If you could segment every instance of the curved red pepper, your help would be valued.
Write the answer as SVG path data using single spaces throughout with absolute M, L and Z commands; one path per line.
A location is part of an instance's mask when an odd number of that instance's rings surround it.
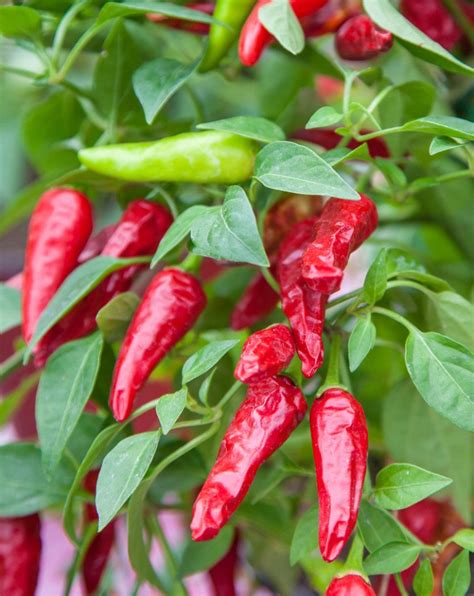
M 315 399 L 310 414 L 310 425 L 316 473 L 319 503 L 319 546 L 323 559 L 330 562 L 336 559 L 350 536 L 357 519 L 367 465 L 368 439 L 367 425 L 363 409 L 351 394 L 339 388 L 332 388 L 324 392 L 321 398 Z
M 375 592 L 369 584 L 358 574 L 349 574 L 342 577 L 337 577 L 333 579 L 326 592 L 326 596 L 376 596 Z
M 316 144 L 328 150 L 336 148 L 342 139 L 342 136 L 338 134 L 332 129 L 300 129 L 291 134 L 292 138 Z M 390 157 L 390 153 L 386 144 L 382 138 L 376 138 L 366 141 L 369 153 L 373 158 L 378 157 L 386 158 Z M 350 149 L 355 149 L 361 145 L 361 142 L 351 139 L 347 146 Z M 366 134 L 371 131 L 361 129 L 360 134 Z
M 359 201 L 351 201 L 339 199 L 330 199 L 325 205 L 321 214 L 314 227 L 313 239 L 304 252 L 302 263 L 302 277 L 311 288 L 329 295 L 339 290 L 350 255 L 373 233 L 377 226 L 378 218 L 376 206 L 367 196 L 362 195 Z
M 41 554 L 41 522 L 37 513 L 22 517 L 0 518 L 0 595 L 5 596 L 34 596 L 39 574 Z
M 253 66 L 260 58 L 264 50 L 273 40 L 273 36 L 264 28 L 259 19 L 259 11 L 261 7 L 269 3 L 272 0 L 258 0 L 255 6 L 246 21 L 240 35 L 239 42 L 239 57 L 241 62 L 246 66 Z M 290 4 L 296 16 L 300 18 L 308 16 L 319 9 L 326 4 L 327 0 L 290 0 Z
M 101 579 L 107 564 L 115 539 L 115 526 L 113 521 L 94 537 L 86 552 L 82 565 L 82 574 L 87 595 L 91 595 L 95 593 L 100 584 Z M 99 470 L 90 470 L 86 476 L 84 482 L 84 488 L 89 492 L 95 495 Z M 85 508 L 85 518 L 88 523 L 98 520 L 98 516 L 95 505 L 88 503 Z
M 340 57 L 346 60 L 367 60 L 375 57 L 389 50 L 393 44 L 393 38 L 391 33 L 378 27 L 368 16 L 360 14 L 352 17 L 345 21 L 337 31 L 335 38 L 335 43 L 336 49 Z
M 178 269 L 166 269 L 155 276 L 148 287 L 128 329 L 120 351 L 115 369 L 110 399 L 110 406 L 117 421 L 123 421 L 130 415 L 136 394 L 150 375 L 154 368 L 194 324 L 206 306 L 206 297 L 197 279 L 191 275 Z
M 266 329 L 253 333 L 244 343 L 240 357 L 234 373 L 235 378 L 244 383 L 253 383 L 267 377 L 276 375 L 285 369 L 290 363 L 295 353 L 294 341 L 291 332 L 285 325 L 277 324 Z
M 172 222 L 172 216 L 166 207 L 150 201 L 139 199 L 130 203 L 117 224 L 102 231 L 88 243 L 80 258 L 97 256 L 97 252 L 104 243 L 99 255 L 121 258 L 149 255 L 153 254 L 162 238 Z M 56 349 L 65 343 L 82 337 L 92 332 L 96 326 L 96 318 L 98 311 L 116 295 L 129 289 L 136 274 L 144 266 L 134 265 L 115 272 L 109 276 L 69 313 L 41 340 L 35 352 L 35 364 L 40 367 Z
M 175 18 L 170 18 L 160 14 L 154 13 L 147 14 L 147 19 L 158 24 L 162 24 L 167 27 L 201 35 L 208 35 L 210 27 L 209 24 Z M 214 11 L 215 5 L 209 2 L 202 2 L 200 3 L 189 3 L 185 4 L 186 8 L 187 8 L 202 12 L 206 14 L 212 15 Z
M 235 584 L 235 574 L 239 559 L 238 546 L 239 548 L 239 534 L 236 530 L 234 539 L 230 548 L 223 558 L 219 561 L 209 570 L 209 574 L 214 590 L 214 596 L 237 596 Z
M 280 299 L 279 295 L 275 291 L 268 283 L 264 276 L 259 272 L 252 280 L 239 300 L 232 313 L 230 325 L 233 330 L 240 330 L 254 325 L 271 314 L 277 305 Z
M 72 189 L 59 188 L 50 190 L 41 196 L 33 212 L 29 226 L 23 275 L 22 313 L 23 321 L 22 327 L 24 340 L 29 343 L 33 335 L 36 325 L 43 311 L 69 273 L 76 267 L 78 258 L 92 231 L 93 224 L 91 204 L 84 195 Z
M 425 34 L 448 50 L 452 50 L 462 38 L 462 31 L 454 19 L 441 0 L 401 0 L 400 7 L 400 12 L 412 23 Z
M 244 498 L 259 468 L 287 439 L 306 414 L 307 404 L 301 392 L 287 377 L 272 377 L 249 387 L 246 398 L 239 408 L 224 437 L 215 463 L 193 506 L 191 526 L 193 541 L 210 540 L 222 529 Z
M 328 297 L 320 292 L 315 291 L 308 287 L 301 275 L 301 261 L 305 250 L 312 238 L 317 217 L 296 224 L 281 245 L 278 260 L 278 278 L 281 289 L 282 308 L 289 321 L 294 337 L 298 355 L 302 362 L 302 372 L 308 378 L 314 375 L 323 362 L 324 354 L 324 347 L 322 339 L 324 325 L 325 309 Z

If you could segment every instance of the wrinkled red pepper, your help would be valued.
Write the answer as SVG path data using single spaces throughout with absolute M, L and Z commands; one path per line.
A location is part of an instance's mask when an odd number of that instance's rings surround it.
M 342 577 L 337 577 L 333 579 L 326 592 L 326 596 L 376 596 L 375 592 L 369 584 L 358 574 L 353 573 L 345 575 Z
M 237 303 L 232 313 L 230 325 L 233 330 L 240 330 L 254 325 L 271 314 L 277 305 L 280 299 L 279 295 L 275 291 L 268 283 L 262 273 L 258 273 L 252 280 Z
M 117 224 L 111 228 L 107 228 L 90 241 L 82 253 L 81 258 L 97 256 L 99 250 L 101 256 L 110 256 L 118 258 L 152 255 L 172 222 L 172 216 L 166 207 L 150 201 L 138 199 L 130 203 Z M 116 295 L 129 289 L 137 273 L 144 266 L 134 265 L 113 273 L 104 280 L 69 313 L 51 329 L 40 342 L 35 352 L 35 364 L 40 367 L 56 349 L 65 343 L 82 337 L 92 332 L 96 326 L 96 318 L 98 311 Z
M 164 15 L 155 13 L 147 13 L 147 19 L 158 24 L 162 24 L 167 27 L 200 35 L 208 35 L 210 27 L 209 24 L 168 17 Z M 213 3 L 209 2 L 202 2 L 200 3 L 189 3 L 185 4 L 186 8 L 187 8 L 202 12 L 209 15 L 212 15 L 215 7 Z
M 441 45 L 448 50 L 452 50 L 462 38 L 462 31 L 454 19 L 441 0 L 401 0 L 400 7 L 400 11 L 409 21 L 429 37 Z
M 323 129 L 301 129 L 296 131 L 292 134 L 292 138 L 316 144 L 328 150 L 335 149 L 343 138 L 333 130 Z M 366 142 L 370 156 L 374 158 L 379 157 L 386 158 L 390 157 L 390 153 L 386 144 L 382 138 L 374 138 Z M 360 146 L 362 143 L 352 138 L 346 146 L 352 150 Z M 369 133 L 369 130 L 361 130 L 359 134 L 363 135 Z
M 0 595 L 5 596 L 34 596 L 39 575 L 41 554 L 41 523 L 38 513 L 22 517 L 0 518 Z
M 27 343 L 31 340 L 40 316 L 64 280 L 76 266 L 78 258 L 92 231 L 93 223 L 91 206 L 88 199 L 76 190 L 64 188 L 57 188 L 44 193 L 40 198 L 33 212 L 29 225 L 23 276 L 22 311 L 23 323 L 23 337 Z
M 308 287 L 301 275 L 301 263 L 304 252 L 312 239 L 316 218 L 301 222 L 294 226 L 280 247 L 278 262 L 278 279 L 281 290 L 282 308 L 289 321 L 294 337 L 298 355 L 302 362 L 302 372 L 308 378 L 314 375 L 323 362 L 324 354 L 324 347 L 322 339 L 324 325 L 325 309 L 328 297 L 320 292 L 315 291 Z
M 373 233 L 377 226 L 378 220 L 376 205 L 366 196 L 362 194 L 360 200 L 352 201 L 337 199 L 330 199 L 325 205 L 321 214 L 314 227 L 313 238 L 304 253 L 302 261 L 302 277 L 311 288 L 329 295 L 339 290 L 350 255 Z
M 242 29 L 239 41 L 239 57 L 241 62 L 246 66 L 252 66 L 258 62 L 264 50 L 272 41 L 273 37 L 264 27 L 260 21 L 259 16 L 259 11 L 261 7 L 269 3 L 272 0 L 258 0 L 246 21 Z M 309 16 L 326 4 L 327 0 L 290 0 L 290 4 L 295 14 L 299 19 Z
M 99 533 L 94 537 L 86 552 L 82 565 L 82 575 L 87 595 L 94 594 L 99 586 L 109 558 L 115 539 L 115 525 L 113 520 Z M 90 470 L 86 476 L 84 482 L 84 488 L 89 492 L 95 495 L 99 470 Z M 85 519 L 88 524 L 98 520 L 98 515 L 94 504 L 87 503 L 85 509 Z
M 198 541 L 211 539 L 216 536 L 232 515 L 246 495 L 259 468 L 287 439 L 306 414 L 307 404 L 301 392 L 287 377 L 273 377 L 249 386 L 246 398 L 239 408 L 224 437 L 215 463 L 193 506 L 191 526 L 193 540 Z
M 177 269 L 170 268 L 160 272 L 151 281 L 128 329 L 120 351 L 114 372 L 110 401 L 110 405 L 115 418 L 121 422 L 130 415 L 137 392 L 148 378 L 154 368 L 186 333 L 191 329 L 206 305 L 206 297 L 198 280 L 190 274 Z
M 214 590 L 214 596 L 237 596 L 235 584 L 235 578 L 236 570 L 239 560 L 239 555 L 238 551 L 239 543 L 239 535 L 237 530 L 236 530 L 233 542 L 230 548 L 223 558 L 219 561 L 209 570 L 209 574 Z
M 314 401 L 310 415 L 310 425 L 316 473 L 319 503 L 319 545 L 321 554 L 324 560 L 330 562 L 336 559 L 349 538 L 356 523 L 366 471 L 368 448 L 368 434 L 366 421 L 363 409 L 351 394 L 339 388 L 332 388 L 325 391 L 322 396 Z
M 378 27 L 367 15 L 356 15 L 345 21 L 337 31 L 335 38 L 335 43 L 336 49 L 340 57 L 346 60 L 366 60 L 374 58 L 382 53 L 386 52 L 393 46 L 393 38 L 391 33 Z
M 244 343 L 241 354 L 234 373 L 235 378 L 244 383 L 253 383 L 261 380 L 266 377 L 273 376 L 283 371 L 290 363 L 295 353 L 294 341 L 291 333 L 287 326 L 281 324 L 277 324 L 266 329 L 253 333 Z

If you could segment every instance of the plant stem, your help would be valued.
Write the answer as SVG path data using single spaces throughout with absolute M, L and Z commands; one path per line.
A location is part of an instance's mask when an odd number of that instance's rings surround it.
M 224 395 L 218 403 L 216 407 L 222 409 L 226 404 L 235 394 L 242 385 L 243 384 L 239 381 L 235 381 L 231 387 L 229 389 Z
M 32 79 L 35 79 L 43 75 L 29 71 L 28 70 L 1 64 L 0 65 L 0 72 L 5 72 Z
M 54 66 L 58 67 L 59 58 L 62 48 L 67 31 L 70 25 L 79 12 L 89 3 L 89 0 L 83 0 L 83 1 L 75 3 L 68 9 L 61 20 L 55 33 L 52 46 L 52 56 L 51 60 Z
M 268 267 L 261 267 L 260 270 L 263 276 L 267 282 L 272 288 L 276 293 L 280 294 L 280 288 L 277 282 L 274 277 L 271 273 Z
M 6 378 L 12 373 L 16 370 L 21 367 L 24 355 L 26 348 L 22 348 L 13 354 L 0 364 L 0 381 L 2 381 Z
M 99 25 L 94 25 L 83 34 L 72 49 L 61 68 L 51 79 L 51 83 L 61 83 L 69 72 L 78 56 L 82 50 L 89 42 L 107 23 L 106 22 Z
M 399 323 L 405 327 L 409 331 L 416 330 L 416 327 L 405 318 L 391 310 L 385 308 L 379 307 L 373 307 L 372 310 L 373 313 L 377 313 L 387 317 Z
M 400 592 L 401 596 L 408 596 L 408 593 L 405 588 L 403 582 L 399 573 L 395 573 L 394 576 L 395 581 Z

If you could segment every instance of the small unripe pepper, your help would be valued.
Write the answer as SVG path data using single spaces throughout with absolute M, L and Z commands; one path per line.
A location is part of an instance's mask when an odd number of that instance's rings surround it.
M 57 188 L 46 192 L 40 198 L 33 212 L 29 226 L 23 275 L 22 311 L 23 325 L 23 337 L 27 343 L 31 340 L 40 316 L 64 280 L 76 266 L 78 258 L 93 229 L 92 208 L 87 198 L 76 190 L 64 188 Z
M 206 297 L 198 280 L 190 274 L 177 269 L 170 268 L 162 271 L 155 276 L 148 287 L 129 327 L 122 345 L 115 368 L 110 399 L 110 405 L 115 418 L 121 422 L 130 415 L 136 394 L 148 378 L 154 368 L 186 333 L 191 329 L 206 305 Z
M 210 540 L 215 537 L 236 510 L 246 495 L 259 468 L 287 439 L 306 414 L 307 404 L 301 392 L 287 377 L 273 377 L 249 386 L 246 398 L 239 408 L 224 437 L 215 463 L 193 506 L 191 526 L 193 541 Z
M 335 38 L 336 49 L 340 57 L 346 60 L 367 60 L 375 57 L 384 52 L 388 51 L 393 46 L 393 38 L 391 33 L 380 28 L 366 15 L 358 15 L 352 17 L 345 21 L 337 31 Z
M 170 18 L 156 13 L 147 13 L 147 19 L 158 24 L 162 24 L 167 27 L 200 35 L 207 35 L 209 32 L 209 24 L 200 22 L 174 18 Z M 214 10 L 214 4 L 207 2 L 203 2 L 201 3 L 189 3 L 185 4 L 186 8 L 187 8 L 202 12 L 206 14 L 212 15 Z
M 234 374 L 235 378 L 244 383 L 253 383 L 270 376 L 274 376 L 284 370 L 290 363 L 295 353 L 295 348 L 293 338 L 291 333 L 287 326 L 281 324 L 277 324 L 266 329 L 253 333 L 245 342 L 237 365 Z
M 0 518 L 0 595 L 5 596 L 34 596 L 39 574 L 41 554 L 41 522 L 37 513 L 22 517 Z
M 236 135 L 219 131 L 206 131 L 185 133 L 151 142 L 126 143 L 82 149 L 79 153 L 80 162 L 91 170 L 107 176 L 130 181 L 141 182 L 157 181 L 186 182 L 201 184 L 231 184 L 243 182 L 251 177 L 258 146 L 252 140 Z
M 376 596 L 375 592 L 370 585 L 360 575 L 353 573 L 354 574 L 349 574 L 339 577 L 334 578 L 330 584 L 326 592 L 326 596 Z
M 319 503 L 319 545 L 321 554 L 324 560 L 330 562 L 336 559 L 349 538 L 357 520 L 358 513 L 366 470 L 368 449 L 368 436 L 366 420 L 363 409 L 351 394 L 341 388 L 332 388 L 325 391 L 322 396 L 314 401 L 310 415 L 310 425 L 316 473 Z
M 313 289 L 329 295 L 340 289 L 342 278 L 350 256 L 376 229 L 378 221 L 377 211 L 374 203 L 366 195 L 361 195 L 360 200 L 352 201 L 332 198 L 328 201 L 314 227 L 313 239 L 304 252 L 302 263 L 302 276 L 308 285 Z

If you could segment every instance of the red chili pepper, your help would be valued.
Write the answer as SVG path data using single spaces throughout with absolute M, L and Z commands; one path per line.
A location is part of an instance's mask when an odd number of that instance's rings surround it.
M 281 245 L 278 260 L 278 275 L 281 291 L 282 308 L 289 321 L 294 337 L 298 355 L 302 362 L 302 372 L 308 378 L 314 375 L 322 363 L 324 356 L 324 350 L 322 335 L 324 326 L 325 308 L 328 297 L 320 292 L 315 291 L 308 287 L 301 275 L 301 262 L 303 255 L 313 236 L 315 223 L 318 219 L 314 218 L 296 224 Z
M 368 447 L 368 436 L 366 420 L 362 407 L 348 392 L 338 388 L 332 388 L 325 391 L 322 396 L 314 401 L 310 415 L 310 424 L 319 500 L 319 546 L 323 559 L 330 562 L 336 559 L 350 536 L 357 520 L 358 513 L 366 470 Z
M 335 32 L 339 28 L 342 23 L 352 16 L 361 12 L 361 6 L 359 0 L 328 0 L 325 6 L 308 17 L 302 18 L 301 23 L 304 31 L 305 37 L 309 38 L 316 37 Z
M 154 368 L 194 324 L 206 306 L 206 297 L 197 279 L 190 274 L 177 269 L 166 269 L 155 276 L 148 287 L 129 327 L 120 351 L 115 369 L 110 400 L 110 406 L 117 421 L 123 421 L 130 415 L 136 394 L 150 375 Z
M 166 207 L 156 203 L 140 199 L 129 204 L 118 223 L 111 229 L 107 228 L 90 241 L 82 253 L 81 258 L 97 256 L 103 242 L 101 255 L 121 258 L 149 255 L 153 254 L 162 238 L 172 222 L 172 216 Z M 63 344 L 91 333 L 96 328 L 96 316 L 99 310 L 116 295 L 129 289 L 137 273 L 144 266 L 134 265 L 115 272 L 109 276 L 55 326 L 40 342 L 35 353 L 35 364 L 40 367 L 54 351 Z
M 160 14 L 152 13 L 147 14 L 147 19 L 158 24 L 162 24 L 167 27 L 185 31 L 201 35 L 208 35 L 210 27 L 210 24 L 175 18 L 170 18 Z M 206 2 L 200 3 L 189 3 L 185 4 L 186 8 L 187 8 L 202 12 L 206 14 L 212 15 L 215 7 L 214 3 Z
M 22 517 L 0 518 L 0 595 L 5 596 L 34 596 L 39 574 L 41 554 L 41 522 L 37 513 Z
M 276 375 L 285 369 L 290 363 L 295 353 L 294 341 L 291 332 L 285 325 L 277 324 L 266 329 L 253 333 L 245 342 L 237 365 L 234 374 L 235 378 L 244 383 L 253 383 L 261 380 L 267 377 Z
M 240 330 L 254 325 L 271 314 L 277 305 L 280 299 L 279 295 L 275 291 L 268 283 L 262 274 L 258 273 L 250 283 L 236 305 L 232 313 L 230 325 L 233 330 Z
M 425 34 L 448 50 L 452 50 L 462 37 L 462 31 L 454 19 L 441 0 L 402 0 L 400 4 L 400 12 L 412 23 Z
M 306 414 L 307 404 L 301 392 L 287 377 L 272 377 L 249 387 L 246 398 L 239 408 L 224 437 L 215 463 L 193 506 L 191 527 L 193 540 L 199 541 L 213 539 L 227 522 L 244 498 L 259 468 L 287 439 Z
M 99 533 L 94 537 L 86 552 L 82 565 L 82 574 L 87 595 L 91 595 L 95 593 L 100 584 L 101 579 L 107 564 L 115 539 L 115 529 L 114 520 Z M 89 492 L 95 495 L 99 470 L 90 470 L 86 476 L 84 482 L 84 488 Z M 98 516 L 95 505 L 87 503 L 85 509 L 85 518 L 88 523 L 98 520 Z
M 335 38 L 336 49 L 340 57 L 346 60 L 367 60 L 373 58 L 390 49 L 393 44 L 393 38 L 391 33 L 378 27 L 368 16 L 363 14 L 354 16 L 345 21 L 337 31 Z
M 328 150 L 335 149 L 343 138 L 332 129 L 301 129 L 296 131 L 292 134 L 292 138 L 316 144 Z M 376 138 L 366 141 L 369 153 L 373 158 L 378 157 L 386 158 L 390 157 L 390 153 L 386 144 L 382 138 Z M 351 139 L 347 146 L 350 149 L 355 149 L 363 143 Z M 361 129 L 360 134 L 366 134 L 371 131 Z
M 326 596 L 376 596 L 375 592 L 369 584 L 358 574 L 349 574 L 342 577 L 337 577 L 333 579 L 326 592 Z
M 88 241 L 78 257 L 78 265 L 82 264 L 100 254 L 115 231 L 117 224 L 112 224 L 105 227 L 92 237 Z
M 351 253 L 357 249 L 376 229 L 378 221 L 376 206 L 367 196 L 362 195 L 359 201 L 351 201 L 339 199 L 330 199 L 324 207 L 321 215 L 314 226 L 313 239 L 306 249 L 302 261 L 302 277 L 311 288 L 329 295 L 340 289 L 345 267 L 346 267 Z
M 255 6 L 246 21 L 242 29 L 239 41 L 239 57 L 241 62 L 246 66 L 253 66 L 260 58 L 264 50 L 272 41 L 273 37 L 264 27 L 260 21 L 259 16 L 259 11 L 261 7 L 269 3 L 272 0 L 258 0 Z M 290 4 L 295 14 L 299 19 L 310 15 L 326 4 L 327 0 L 290 0 Z
M 235 586 L 235 573 L 239 558 L 238 550 L 239 544 L 239 534 L 236 530 L 234 539 L 230 548 L 223 558 L 209 570 L 209 574 L 214 590 L 214 596 L 236 596 L 237 594 Z
M 24 269 L 22 302 L 23 336 L 27 343 L 31 340 L 41 314 L 64 280 L 76 266 L 79 255 L 91 233 L 93 225 L 91 204 L 84 195 L 72 189 L 60 188 L 50 190 L 41 196 L 34 210 L 29 226 Z

